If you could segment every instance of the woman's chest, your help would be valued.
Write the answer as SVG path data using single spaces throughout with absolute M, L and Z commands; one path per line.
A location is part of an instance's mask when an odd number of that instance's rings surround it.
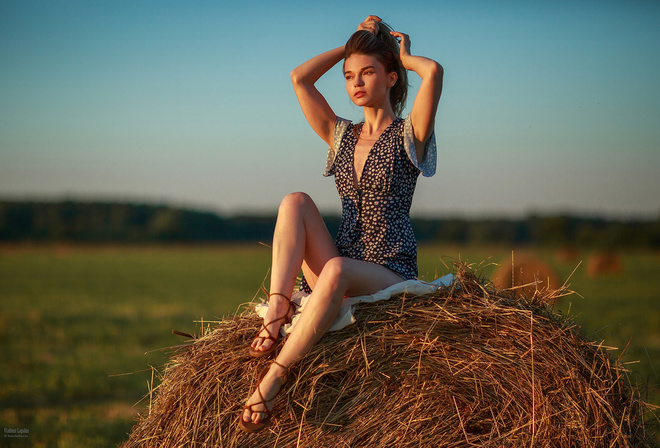
M 383 136 L 388 138 L 382 138 L 375 142 L 362 142 L 353 136 L 349 135 L 338 157 L 336 169 L 336 182 L 341 194 L 357 190 L 379 191 L 385 193 L 398 193 L 402 186 L 409 181 L 414 182 L 414 173 L 408 173 L 405 153 L 397 135 Z
M 373 148 L 373 141 L 369 142 L 361 140 L 358 140 L 354 148 L 352 166 L 353 164 L 354 181 L 356 188 L 362 176 L 366 162 Z M 349 159 L 348 163 L 351 163 Z

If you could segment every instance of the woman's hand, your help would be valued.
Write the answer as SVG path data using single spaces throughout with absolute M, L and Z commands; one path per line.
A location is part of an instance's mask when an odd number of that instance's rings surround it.
M 373 15 L 369 15 L 363 22 L 358 25 L 357 31 L 365 30 L 370 32 L 375 35 L 377 35 L 379 28 L 377 23 L 383 20 L 377 16 Z
M 410 39 L 407 34 L 395 31 L 393 31 L 389 34 L 399 39 L 400 48 L 400 52 L 399 56 L 402 64 L 405 69 L 410 70 L 412 67 L 407 66 L 406 62 L 411 54 L 410 53 Z

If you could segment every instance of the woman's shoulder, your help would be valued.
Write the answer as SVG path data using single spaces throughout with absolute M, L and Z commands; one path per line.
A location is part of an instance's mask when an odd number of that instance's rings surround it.
M 334 147 L 337 151 L 340 146 L 342 140 L 346 134 L 348 130 L 352 130 L 354 127 L 353 121 L 337 116 L 335 124 L 334 139 Z
M 342 143 L 345 139 L 345 136 L 351 134 L 353 127 L 352 121 L 337 116 L 336 118 L 333 138 L 332 145 L 328 146 L 328 151 L 324 173 L 323 175 L 327 177 L 335 173 L 335 161 L 342 148 Z
M 429 177 L 434 175 L 436 170 L 437 156 L 437 150 L 435 138 L 435 133 L 432 133 L 425 143 L 424 155 L 422 160 L 418 160 L 414 136 L 414 132 L 410 113 L 403 119 L 400 124 L 402 128 L 403 146 L 408 157 L 414 166 L 419 169 L 424 177 Z
M 336 118 L 335 127 L 347 127 L 352 126 L 354 125 L 352 121 L 348 119 L 347 119 L 337 116 Z

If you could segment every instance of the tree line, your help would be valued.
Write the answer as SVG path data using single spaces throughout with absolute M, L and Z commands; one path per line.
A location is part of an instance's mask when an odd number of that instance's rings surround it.
M 171 242 L 185 243 L 257 241 L 270 242 L 276 220 L 274 215 L 247 215 L 226 217 L 210 212 L 161 205 L 109 202 L 58 201 L 50 202 L 0 200 L 0 241 L 7 242 L 136 243 Z M 660 218 L 653 220 L 621 220 L 563 215 L 532 215 L 519 219 L 413 218 L 413 227 L 419 242 L 470 244 L 549 245 L 568 245 L 613 248 L 621 247 L 660 248 Z M 337 216 L 324 216 L 331 234 L 336 234 L 341 219 Z

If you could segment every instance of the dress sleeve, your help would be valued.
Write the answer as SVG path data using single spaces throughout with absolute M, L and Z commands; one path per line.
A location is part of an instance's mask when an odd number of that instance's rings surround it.
M 347 129 L 351 122 L 348 120 L 338 117 L 337 118 L 335 124 L 333 143 L 333 145 L 328 148 L 328 153 L 324 172 L 323 176 L 327 177 L 335 174 L 334 171 L 334 163 L 340 147 L 342 139 Z
M 419 169 L 424 177 L 430 177 L 434 175 L 436 171 L 437 151 L 435 137 L 435 132 L 433 132 L 427 141 L 425 147 L 425 151 L 423 159 L 420 163 L 417 159 L 417 153 L 415 148 L 413 128 L 410 114 L 405 118 L 404 123 L 403 138 L 404 148 L 413 165 Z

